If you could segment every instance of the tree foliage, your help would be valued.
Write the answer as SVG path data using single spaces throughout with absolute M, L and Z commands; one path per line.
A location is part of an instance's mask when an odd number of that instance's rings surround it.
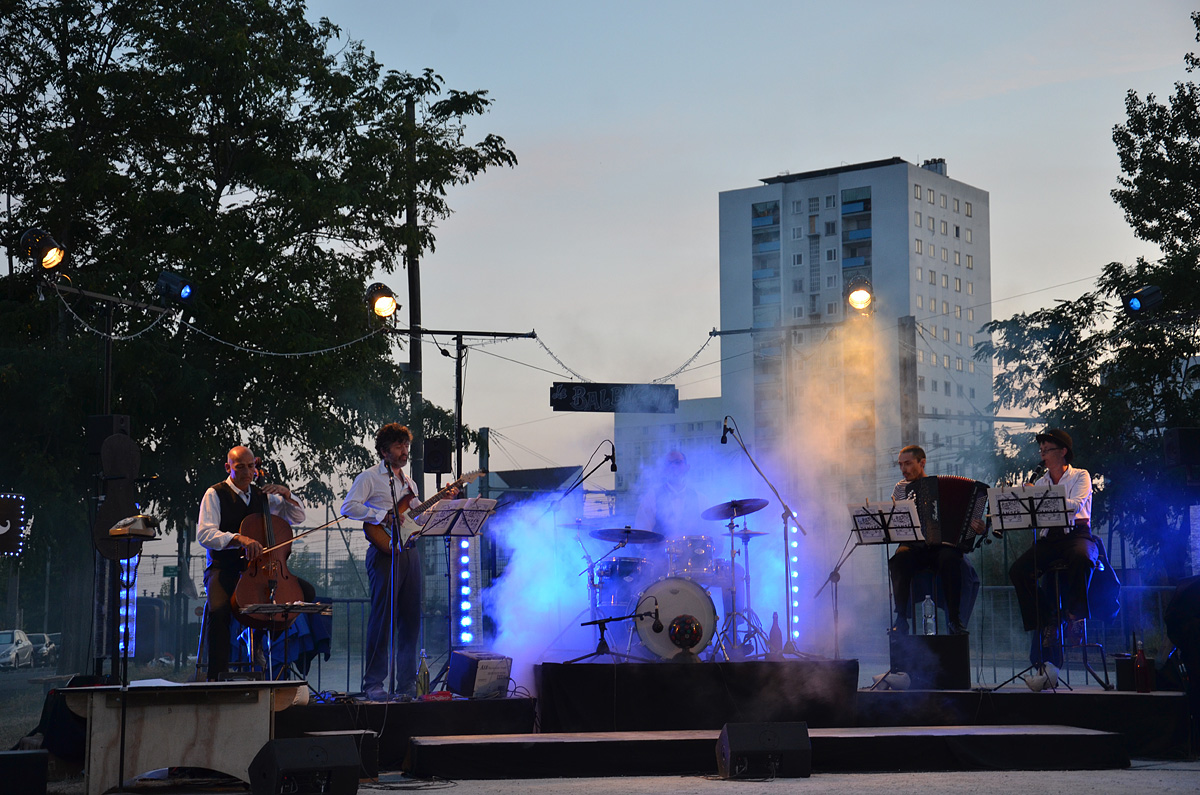
M 181 319 L 120 305 L 113 310 L 111 412 L 130 415 L 143 458 L 142 471 L 159 477 L 145 492 L 173 527 L 191 525 L 204 488 L 221 478 L 225 449 L 242 441 L 279 466 L 275 477 L 317 500 L 331 497 L 335 480 L 368 464 L 374 455 L 364 444 L 380 422 L 407 417 L 406 379 L 394 359 L 402 338 L 372 330 L 363 301 L 365 286 L 377 272 L 393 273 L 406 253 L 434 249 L 436 222 L 449 214 L 447 191 L 496 166 L 514 166 L 517 159 L 498 135 L 467 143 L 467 122 L 487 112 L 487 92 L 448 90 L 433 71 L 412 74 L 386 70 L 360 42 L 343 42 L 331 21 L 308 22 L 302 0 L 217 0 L 196 5 L 158 0 L 0 0 L 0 119 L 5 127 L 0 182 L 6 201 L 0 233 L 11 254 L 23 229 L 45 227 L 68 249 L 66 268 L 75 287 L 137 301 L 155 302 L 154 283 L 164 267 L 193 279 L 198 297 Z M 83 452 L 85 417 L 103 409 L 102 352 L 106 304 L 39 284 L 27 265 L 17 263 L 16 272 L 0 279 L 0 407 L 7 455 L 0 464 L 0 485 L 26 493 L 44 531 L 35 544 L 62 543 L 91 552 L 80 533 L 87 497 L 95 492 L 96 461 Z M 452 433 L 451 417 L 426 407 L 425 433 Z M 416 195 L 416 231 L 406 223 L 409 190 Z M 415 124 L 405 116 L 410 97 L 417 108 Z
M 1164 467 L 1163 436 L 1166 429 L 1200 425 L 1200 282 L 1197 278 L 1200 244 L 1200 86 L 1180 82 L 1165 106 L 1151 94 L 1142 99 L 1132 90 L 1126 100 L 1127 120 L 1112 131 L 1122 171 L 1112 195 L 1139 237 L 1159 245 L 1164 257 L 1153 262 L 1140 259 L 1130 266 L 1115 262 L 1104 267 L 1095 288 L 1077 299 L 987 324 L 993 340 L 976 347 L 978 356 L 994 356 L 998 365 L 995 383 L 997 405 L 1025 409 L 1073 435 L 1078 464 L 1101 476 L 1094 502 L 1095 522 L 1116 531 L 1162 565 L 1161 571 L 1178 576 L 1186 542 L 1186 508 L 1197 501 L 1196 490 L 1188 486 L 1184 472 Z M 1167 299 L 1159 311 L 1145 317 L 1132 317 L 1121 310 L 1122 297 L 1145 285 L 1158 285 Z M 1013 474 L 1028 472 L 1032 432 L 1010 435 L 1001 447 L 1002 468 Z M 1188 71 L 1200 65 L 1196 55 L 1187 55 Z M 1200 13 L 1192 16 L 1200 41 Z

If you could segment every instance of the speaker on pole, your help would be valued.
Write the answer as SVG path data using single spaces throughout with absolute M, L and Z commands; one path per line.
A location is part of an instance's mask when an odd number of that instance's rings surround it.
M 762 722 L 758 723 L 728 723 L 724 725 L 716 745 L 716 753 L 719 775 L 725 779 L 750 778 L 779 778 L 810 777 L 812 767 L 811 745 L 806 722 Z
M 269 740 L 254 758 L 247 770 L 253 795 L 356 795 L 358 788 L 360 761 L 354 739 L 346 735 Z

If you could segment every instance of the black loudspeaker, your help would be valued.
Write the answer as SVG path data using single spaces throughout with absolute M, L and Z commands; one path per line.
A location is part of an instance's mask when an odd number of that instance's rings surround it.
M 47 790 L 47 776 L 49 753 L 45 750 L 0 751 L 0 779 L 5 782 L 4 791 L 10 795 L 44 795 Z
M 969 635 L 900 635 L 894 632 L 890 636 L 890 658 L 892 671 L 903 672 L 909 675 L 912 689 L 958 690 L 971 690 L 969 650 Z
M 86 452 L 91 455 L 100 455 L 103 443 L 109 436 L 120 434 L 127 436 L 131 435 L 131 424 L 129 415 L 94 415 L 87 417 L 85 438 Z
M 1165 465 L 1168 467 L 1200 465 L 1200 428 L 1172 428 L 1164 430 L 1163 441 Z
M 273 740 L 266 743 L 252 761 L 248 769 L 250 786 L 254 795 L 354 795 L 358 789 L 360 761 L 354 738 L 345 735 L 312 737 Z
M 781 778 L 810 777 L 812 768 L 811 744 L 805 722 L 729 723 L 724 725 L 716 745 L 716 755 L 719 774 L 723 779 L 750 778 Z
M 424 472 L 431 474 L 446 474 L 452 472 L 451 449 L 451 441 L 444 437 L 431 437 L 425 440 L 424 453 Z

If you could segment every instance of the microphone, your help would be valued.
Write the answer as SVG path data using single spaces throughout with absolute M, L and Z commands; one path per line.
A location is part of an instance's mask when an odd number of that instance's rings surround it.
M 652 625 L 652 630 L 656 633 L 662 633 L 664 626 L 659 617 L 659 608 L 657 604 L 654 613 L 654 621 Z
M 1044 463 L 1043 463 L 1038 465 L 1038 466 L 1031 475 L 1030 480 L 1031 483 L 1035 482 L 1047 473 L 1047 468 Z
M 610 467 L 610 471 L 614 473 L 618 471 L 616 459 L 615 448 L 615 444 L 610 440 L 610 444 L 612 451 L 610 458 L 611 463 Z
M 727 422 L 729 418 L 727 415 L 723 420 L 723 429 L 721 437 L 720 442 L 723 445 L 727 444 L 727 439 L 730 429 Z

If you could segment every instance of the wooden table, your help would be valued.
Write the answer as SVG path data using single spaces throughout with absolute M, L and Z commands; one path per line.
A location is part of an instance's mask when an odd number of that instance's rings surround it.
M 127 780 L 154 769 L 183 766 L 210 769 L 247 781 L 250 762 L 274 735 L 274 714 L 292 705 L 304 683 L 284 681 L 217 682 L 176 684 L 158 680 L 130 683 L 127 695 L 124 775 Z M 69 709 L 87 720 L 86 782 L 88 795 L 98 795 L 119 785 L 122 687 L 116 686 L 72 688 L 65 691 Z

